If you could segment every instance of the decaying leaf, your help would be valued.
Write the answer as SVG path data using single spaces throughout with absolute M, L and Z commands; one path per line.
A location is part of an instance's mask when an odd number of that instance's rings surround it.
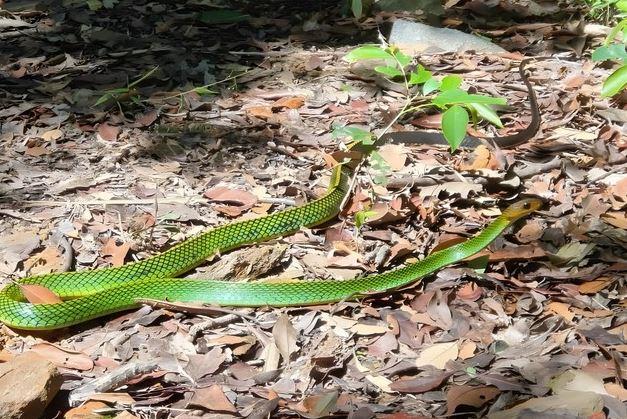
M 418 357 L 415 361 L 415 364 L 418 368 L 429 365 L 440 369 L 444 369 L 446 364 L 449 360 L 455 360 L 458 356 L 458 342 L 448 342 L 446 343 L 437 343 L 421 350 Z
M 463 385 L 459 386 L 452 386 L 447 393 L 447 415 L 452 415 L 461 406 L 480 407 L 497 396 L 501 392 L 498 388 L 490 386 L 478 386 Z
M 26 300 L 32 304 L 52 304 L 61 303 L 62 299 L 58 295 L 48 288 L 40 285 L 34 284 L 18 284 L 19 287 Z
M 272 330 L 272 333 L 275 340 L 275 343 L 281 354 L 286 364 L 290 362 L 290 356 L 298 350 L 297 340 L 298 334 L 296 330 L 292 325 L 289 318 L 286 314 L 282 314 L 277 320 Z

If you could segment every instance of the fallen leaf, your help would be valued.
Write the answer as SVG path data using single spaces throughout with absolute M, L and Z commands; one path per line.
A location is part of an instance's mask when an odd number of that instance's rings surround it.
M 427 348 L 421 351 L 418 357 L 415 361 L 415 365 L 420 368 L 429 365 L 440 369 L 444 369 L 446 364 L 449 360 L 455 360 L 458 356 L 458 342 L 448 342 L 446 343 L 440 343 L 434 344 Z
M 627 229 L 627 217 L 625 213 L 617 212 L 608 212 L 601 215 L 601 219 L 607 223 L 612 225 L 618 228 Z
M 249 115 L 261 119 L 265 120 L 269 119 L 273 117 L 273 112 L 271 106 L 252 106 L 245 109 L 245 112 Z
M 58 129 L 54 129 L 45 132 L 39 136 L 44 140 L 49 142 L 57 140 L 63 137 L 64 134 L 62 130 Z
M 449 416 L 456 412 L 457 408 L 462 405 L 478 408 L 482 406 L 487 402 L 491 400 L 499 394 L 500 394 L 500 390 L 498 388 L 490 386 L 478 386 L 462 385 L 460 386 L 452 386 L 447 393 L 447 411 L 446 415 Z
M 358 335 L 367 336 L 372 335 L 383 334 L 389 331 L 387 326 L 382 325 L 378 325 L 358 323 L 354 325 L 350 328 L 351 332 L 355 333 Z
M 241 206 L 252 207 L 257 201 L 257 197 L 251 193 L 242 190 L 225 188 L 226 187 L 217 187 L 206 191 L 203 196 L 207 198 L 212 202 L 217 202 L 231 204 Z
M 406 163 L 408 150 L 404 145 L 398 144 L 384 144 L 383 146 L 379 147 L 377 151 L 390 167 L 391 171 L 398 171 L 404 168 Z
M 64 259 L 59 250 L 56 246 L 48 246 L 40 252 L 33 255 L 24 262 L 24 266 L 30 275 L 38 275 L 50 273 L 62 270 L 64 263 Z
M 238 412 L 236 408 L 226 396 L 219 385 L 211 385 L 213 386 L 203 388 L 195 389 L 192 398 L 188 401 L 188 406 L 198 406 L 206 409 L 212 411 L 234 413 Z
M 62 299 L 58 295 L 48 288 L 40 285 L 34 284 L 21 284 L 17 283 L 23 295 L 29 303 L 34 304 L 54 304 L 61 303 Z
M 627 400 L 627 389 L 621 385 L 614 383 L 605 383 L 604 386 L 607 393 L 615 397 L 621 401 L 622 402 L 626 402 Z
M 127 393 L 119 392 L 121 393 L 96 393 L 89 395 L 89 400 L 100 401 L 110 403 L 118 403 L 128 405 L 133 405 L 136 401 Z
M 337 410 L 338 392 L 333 391 L 331 392 L 327 392 L 320 394 L 308 396 L 298 403 L 289 404 L 290 407 L 304 417 L 311 419 L 319 418 L 328 416 Z
M 601 277 L 591 281 L 585 282 L 578 286 L 578 292 L 582 294 L 595 294 L 609 286 L 614 281 L 610 278 L 605 277 Z
M 113 141 L 117 140 L 117 138 L 121 130 L 120 127 L 112 126 L 106 123 L 103 123 L 98 126 L 97 133 L 99 139 L 106 141 Z
M 126 256 L 131 246 L 130 242 L 123 242 L 122 244 L 118 244 L 118 240 L 115 238 L 109 238 L 103 247 L 101 253 L 105 256 L 110 256 L 110 262 L 113 267 L 118 267 L 124 265 Z
M 84 371 L 91 370 L 94 364 L 92 359 L 89 356 L 82 352 L 72 350 L 48 343 L 43 342 L 33 345 L 31 349 L 33 351 L 57 366 Z
M 400 380 L 393 382 L 390 386 L 391 390 L 403 393 L 422 393 L 436 389 L 449 377 L 454 373 L 452 372 L 435 372 L 428 376 Z
M 298 334 L 296 330 L 290 322 L 289 318 L 286 314 L 282 314 L 277 320 L 272 330 L 272 333 L 275 340 L 275 343 L 281 354 L 286 364 L 289 364 L 291 355 L 298 350 L 297 339 Z
M 562 417 L 589 417 L 596 412 L 602 411 L 604 404 L 603 400 L 600 395 L 592 392 L 582 392 L 572 391 L 557 395 L 539 398 L 534 398 L 521 403 L 510 409 L 488 414 L 488 419 L 513 419 L 518 418 L 523 411 L 526 417 L 543 417 L 545 412 L 553 417 L 555 412 L 560 411 Z
M 461 346 L 458 357 L 461 359 L 468 359 L 473 357 L 477 348 L 477 344 L 471 341 L 465 341 Z
M 29 147 L 25 149 L 25 154 L 29 156 L 36 157 L 38 157 L 44 155 L 50 154 L 51 152 L 50 150 L 44 147 L 40 146 L 32 146 L 34 147 Z
M 291 97 L 283 97 L 275 101 L 272 106 L 273 109 L 278 108 L 298 109 L 303 106 L 305 102 L 305 98 L 301 96 L 293 96 Z
M 570 323 L 574 319 L 575 314 L 569 310 L 570 306 L 568 304 L 559 302 L 550 302 L 546 307 L 547 312 L 556 314 L 560 316 Z
M 392 383 L 392 381 L 383 376 L 379 375 L 376 376 L 369 374 L 364 377 L 368 380 L 368 381 L 377 387 L 382 391 L 387 393 L 391 393 L 394 391 L 389 387 Z
M 109 406 L 103 402 L 99 401 L 88 401 L 78 407 L 69 410 L 62 416 L 66 419 L 101 419 L 103 416 L 94 411 L 105 408 L 108 408 Z
M 460 300 L 473 302 L 478 300 L 482 296 L 483 290 L 480 286 L 473 282 L 469 282 L 462 286 L 457 292 L 457 296 Z

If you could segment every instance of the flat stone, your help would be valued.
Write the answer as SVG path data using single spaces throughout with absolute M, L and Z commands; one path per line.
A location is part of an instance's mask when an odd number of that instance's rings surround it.
M 8 362 L 0 365 L 0 418 L 7 419 L 28 419 L 40 417 L 48 404 L 60 390 L 63 379 L 61 375 L 53 364 L 33 352 L 26 352 L 17 356 Z
M 507 51 L 497 45 L 492 43 L 488 40 L 450 28 L 438 28 L 420 23 L 399 19 L 393 23 L 388 41 L 403 50 L 403 52 L 415 55 L 422 53 L 460 52 L 472 50 L 484 53 L 505 53 Z

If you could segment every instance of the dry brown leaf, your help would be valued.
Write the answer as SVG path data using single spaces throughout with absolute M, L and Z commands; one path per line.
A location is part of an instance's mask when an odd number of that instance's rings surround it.
M 195 389 L 192 397 L 188 403 L 188 405 L 198 406 L 206 409 L 212 411 L 234 413 L 238 412 L 236 408 L 226 396 L 219 385 L 211 385 L 213 386 L 197 389 Z
M 100 401 L 87 401 L 87 402 L 78 407 L 70 409 L 62 416 L 66 419 L 102 419 L 103 416 L 93 411 L 109 407 L 108 405 Z
M 56 246 L 48 246 L 43 250 L 33 255 L 23 263 L 30 275 L 36 275 L 45 274 L 62 270 L 64 263 L 64 259 L 59 250 Z
M 291 97 L 283 97 L 277 100 L 273 103 L 272 108 L 274 109 L 278 108 L 279 109 L 284 108 L 293 109 L 297 109 L 303 106 L 305 102 L 305 98 L 301 96 L 293 96 Z
M 461 346 L 460 348 L 458 357 L 461 359 L 468 359 L 473 357 L 477 348 L 477 344 L 472 341 L 464 341 Z
M 32 157 L 38 157 L 44 155 L 50 154 L 52 152 L 51 151 L 44 147 L 40 146 L 32 146 L 34 147 L 29 147 L 25 149 L 25 154 Z
M 483 291 L 482 287 L 481 287 L 473 282 L 469 282 L 462 286 L 457 292 L 457 298 L 463 301 L 472 301 L 470 302 L 477 301 L 482 295 Z
M 570 305 L 565 303 L 559 302 L 550 302 L 546 307 L 547 312 L 556 314 L 560 316 L 570 323 L 574 318 L 575 314 L 570 310 Z
M 292 325 L 289 318 L 286 314 L 282 314 L 277 320 L 272 330 L 272 333 L 275 340 L 275 343 L 281 354 L 286 364 L 289 364 L 291 355 L 298 350 L 297 339 L 298 334 L 296 330 Z
M 95 393 L 89 396 L 89 400 L 99 401 L 103 402 L 112 403 L 118 403 L 128 405 L 132 405 L 136 401 L 128 393 L 124 393 Z
M 408 150 L 404 145 L 398 144 L 386 144 L 381 146 L 377 151 L 390 167 L 392 171 L 399 171 L 404 168 L 406 163 Z
M 34 304 L 54 304 L 61 303 L 62 299 L 58 295 L 48 288 L 40 285 L 34 284 L 18 284 L 19 287 L 23 295 L 29 303 Z
M 578 292 L 582 294 L 595 294 L 604 289 L 614 282 L 613 279 L 606 277 L 600 277 L 596 279 L 586 282 L 585 282 L 578 286 Z
M 257 202 L 257 197 L 253 194 L 246 191 L 235 189 L 231 189 L 224 187 L 217 187 L 206 191 L 203 196 L 207 198 L 212 202 L 217 202 L 239 206 L 244 206 L 250 208 Z
M 267 120 L 273 117 L 273 112 L 271 106 L 253 106 L 245 109 L 247 114 L 256 118 Z
M 119 134 L 121 130 L 120 127 L 110 125 L 106 123 L 102 123 L 98 127 L 97 133 L 100 140 L 109 141 L 116 141 Z
M 615 397 L 621 401 L 622 402 L 626 402 L 627 400 L 627 389 L 621 385 L 614 383 L 605 383 L 604 386 L 607 393 Z
M 614 226 L 618 228 L 627 229 L 627 215 L 623 212 L 608 212 L 600 216 L 605 222 Z
M 350 328 L 350 331 L 359 335 L 365 336 L 381 334 L 388 332 L 387 326 L 382 325 L 378 325 L 358 323 L 354 325 Z
M 55 141 L 63 137 L 64 134 L 62 130 L 58 129 L 54 129 L 45 132 L 39 136 L 44 140 L 49 142 L 51 141 Z
M 122 244 L 118 244 L 118 240 L 115 238 L 109 238 L 105 244 L 102 248 L 101 252 L 103 256 L 110 256 L 110 262 L 113 267 L 118 267 L 124 265 L 126 256 L 127 255 L 131 245 L 130 242 L 123 242 Z
M 460 405 L 463 405 L 477 408 L 482 406 L 489 401 L 496 397 L 501 392 L 498 388 L 491 386 L 475 386 L 463 385 L 461 386 L 452 386 L 447 393 L 447 416 L 452 415 Z
M 484 145 L 482 144 L 477 147 L 460 162 L 458 169 L 464 171 L 476 170 L 483 169 L 493 169 L 497 168 L 498 164 L 496 160 L 492 155 L 491 151 Z
M 84 371 L 91 370 L 94 364 L 92 359 L 83 352 L 75 351 L 45 342 L 41 342 L 32 346 L 31 350 L 57 366 Z
M 410 379 L 399 380 L 394 382 L 390 385 L 391 390 L 403 393 L 422 393 L 436 389 L 449 377 L 454 373 L 452 372 L 433 372 L 429 375 L 424 377 L 418 377 Z
M 437 343 L 421 350 L 419 356 L 415 361 L 415 365 L 420 368 L 429 365 L 439 369 L 444 369 L 446 364 L 450 360 L 455 360 L 458 356 L 458 342 L 448 342 L 446 343 Z
M 328 416 L 337 410 L 338 393 L 335 391 L 327 392 L 320 394 L 308 396 L 298 403 L 289 403 L 290 408 L 296 411 L 303 416 L 309 419 L 314 419 Z

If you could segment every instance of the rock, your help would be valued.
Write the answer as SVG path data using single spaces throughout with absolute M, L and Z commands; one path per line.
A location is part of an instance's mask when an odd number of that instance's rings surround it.
M 404 52 L 413 55 L 424 53 L 459 52 L 471 50 L 486 53 L 505 53 L 507 51 L 485 39 L 456 30 L 447 28 L 438 28 L 429 26 L 421 23 L 398 19 L 393 23 L 388 42 L 398 47 Z
M 33 352 L 26 352 L 17 356 L 10 361 L 0 365 L 0 418 L 7 419 L 28 419 L 40 417 L 48 404 L 60 389 L 63 379 L 54 365 Z

